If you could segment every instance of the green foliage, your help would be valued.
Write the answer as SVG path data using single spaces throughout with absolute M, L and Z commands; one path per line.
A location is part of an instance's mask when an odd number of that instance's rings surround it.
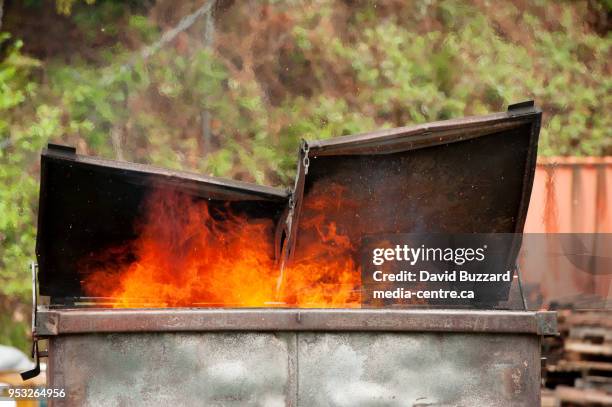
M 523 19 L 525 23 L 521 29 L 528 40 L 524 44 L 499 35 L 498 21 L 472 6 L 456 1 L 439 2 L 436 13 L 443 25 L 442 29 L 421 31 L 416 28 L 419 16 L 391 15 L 384 19 L 371 18 L 371 9 L 362 10 L 355 19 L 361 23 L 348 29 L 351 41 L 342 41 L 340 34 L 330 36 L 329 24 L 324 23 L 329 11 L 322 7 L 316 16 L 309 16 L 320 22 L 309 31 L 298 25 L 294 30 L 298 47 L 308 60 L 314 61 L 316 79 L 324 89 L 331 75 L 352 78 L 357 93 L 342 95 L 350 104 L 347 110 L 362 112 L 362 117 L 373 118 L 379 126 L 391 124 L 395 126 L 502 110 L 506 105 L 520 100 L 535 99 L 545 112 L 540 149 L 540 155 L 601 155 L 610 151 L 612 118 L 609 113 L 611 105 L 611 84 L 609 70 L 610 37 L 584 31 L 584 26 L 569 6 L 563 9 L 560 26 L 550 30 L 542 19 L 517 9 L 510 3 L 497 3 L 495 13 L 512 22 Z
M 12 346 L 18 348 L 28 355 L 31 345 L 28 340 L 28 334 L 30 329 L 28 324 L 22 321 L 16 322 L 12 319 L 10 314 L 4 314 L 0 313 L 0 343 L 3 345 Z
M 79 1 L 80 0 L 56 0 L 56 9 L 59 14 L 70 15 L 72 10 L 73 5 Z M 95 0 L 84 0 L 85 3 L 90 5 L 95 3 Z
M 9 295 L 25 295 L 29 286 L 27 276 L 28 261 L 33 259 L 32 254 L 34 239 L 35 212 L 37 201 L 38 184 L 36 175 L 38 154 L 45 143 L 57 128 L 60 111 L 42 103 L 31 112 L 20 109 L 25 100 L 37 94 L 38 86 L 28 78 L 30 71 L 38 66 L 38 62 L 19 53 L 22 43 L 18 41 L 9 46 L 6 57 L 0 64 L 0 186 L 0 265 L 0 294 Z M 3 34 L 0 38 L 5 42 L 9 40 L 9 35 Z M 31 114 L 27 120 L 20 119 Z

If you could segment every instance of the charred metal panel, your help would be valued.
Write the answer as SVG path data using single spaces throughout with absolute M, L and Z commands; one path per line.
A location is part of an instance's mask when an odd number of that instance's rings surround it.
M 505 113 L 453 120 L 318 141 L 305 141 L 301 150 L 294 196 L 295 206 L 288 244 L 287 256 L 288 262 L 308 255 L 306 248 L 319 238 L 317 229 L 305 226 L 320 215 L 322 198 L 338 203 L 325 208 L 325 220 L 335 223 L 336 234 L 345 236 L 357 246 L 363 237 L 405 233 L 516 233 L 516 239 L 508 250 L 509 267 L 513 266 L 520 244 L 520 237 L 525 221 L 534 174 L 541 113 L 530 103 L 523 103 Z M 489 287 L 478 299 L 485 303 L 507 300 L 510 284 L 506 282 L 495 289 Z
M 513 131 L 446 145 L 384 155 L 313 156 L 310 160 L 309 172 L 306 178 L 301 218 L 309 218 L 309 199 L 314 190 L 335 194 L 340 201 L 348 203 L 350 211 L 343 207 L 331 208 L 330 218 L 337 221 L 351 237 L 351 241 L 359 241 L 365 234 L 384 234 L 408 232 L 449 233 L 514 233 L 521 203 L 524 171 L 521 164 L 527 160 L 529 137 L 529 128 L 519 128 Z M 300 233 L 298 229 L 298 254 Z
M 41 156 L 41 179 L 37 241 L 40 293 L 58 300 L 65 298 L 78 298 L 83 296 L 80 282 L 83 278 L 83 270 L 79 262 L 92 253 L 99 253 L 108 248 L 126 243 L 136 237 L 135 221 L 141 217 L 144 202 L 154 188 L 171 188 L 179 193 L 187 194 L 197 199 L 206 199 L 212 209 L 224 210 L 227 206 L 237 213 L 243 213 L 250 218 L 264 218 L 279 223 L 288 201 L 288 191 L 268 187 L 168 170 L 138 164 L 119 162 L 77 155 L 73 149 L 50 146 Z

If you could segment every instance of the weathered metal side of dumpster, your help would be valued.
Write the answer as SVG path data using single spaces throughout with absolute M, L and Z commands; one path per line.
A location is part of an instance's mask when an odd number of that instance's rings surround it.
M 38 335 L 49 338 L 48 385 L 66 389 L 67 398 L 53 401 L 53 406 L 145 406 L 170 404 L 184 406 L 472 406 L 538 406 L 540 402 L 540 337 L 557 332 L 555 314 L 550 312 L 421 310 L 204 310 L 74 310 L 42 310 L 38 314 Z

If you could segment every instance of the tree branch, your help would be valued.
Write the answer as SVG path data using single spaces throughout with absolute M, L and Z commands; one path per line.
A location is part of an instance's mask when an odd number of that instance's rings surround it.
M 140 56 L 145 60 L 154 54 L 165 45 L 172 41 L 182 32 L 188 29 L 202 16 L 210 12 L 214 4 L 214 0 L 209 0 L 202 6 L 193 13 L 182 18 L 177 26 L 165 32 L 159 40 L 153 44 L 145 48 L 140 52 Z

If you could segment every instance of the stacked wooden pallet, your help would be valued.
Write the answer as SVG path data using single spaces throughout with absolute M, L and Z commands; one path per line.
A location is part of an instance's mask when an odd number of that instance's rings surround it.
M 545 339 L 543 353 L 547 360 L 546 367 L 543 373 L 545 389 L 543 393 L 543 406 L 558 407 L 583 406 L 612 406 L 612 311 L 574 311 L 564 310 L 559 312 L 559 336 Z

